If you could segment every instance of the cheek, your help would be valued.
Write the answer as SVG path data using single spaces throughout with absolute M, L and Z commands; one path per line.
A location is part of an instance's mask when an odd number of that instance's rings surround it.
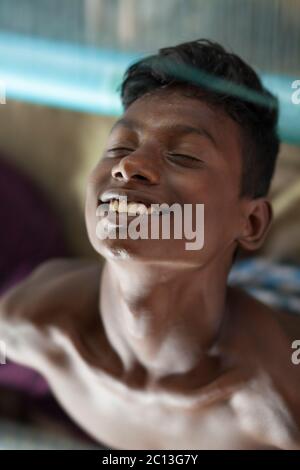
M 92 188 L 96 188 L 109 178 L 111 174 L 111 170 L 113 165 L 112 162 L 107 160 L 101 159 L 97 164 L 92 170 L 89 175 L 87 183 L 87 186 Z
M 238 201 L 237 191 L 233 183 L 230 179 L 226 181 L 222 178 L 203 179 L 199 182 L 192 181 L 187 191 L 187 199 L 191 202 L 204 204 L 204 236 L 205 240 L 204 247 L 213 249 L 219 246 L 221 247 L 230 243 L 236 236 L 236 228 L 239 215 L 238 208 L 239 208 Z
M 177 202 L 181 204 L 203 204 L 209 208 L 219 207 L 224 199 L 224 191 L 219 188 L 215 181 L 198 173 L 195 175 L 188 175 L 181 179 L 179 178 L 172 182 L 171 192 L 173 196 L 172 198 L 173 202 Z
M 207 189 L 208 185 L 207 178 L 205 178 L 198 173 L 188 172 L 187 173 L 177 174 L 169 174 L 167 182 L 168 186 L 168 191 L 172 196 L 172 203 L 191 204 L 202 203 L 207 193 Z
M 90 184 L 87 188 L 86 192 L 85 207 L 85 222 L 88 234 L 90 239 L 94 235 L 96 228 L 96 217 L 97 199 L 94 191 L 91 187 L 91 185 Z
M 222 247 L 231 243 L 236 237 L 239 218 L 239 207 L 237 199 L 225 191 L 216 191 L 214 195 L 207 199 L 204 207 L 205 219 L 204 225 L 205 229 L 206 242 L 216 246 Z
M 102 191 L 105 187 L 110 176 L 110 168 L 106 163 L 105 165 L 101 160 L 91 172 L 87 180 L 85 198 L 85 222 L 88 234 L 90 241 L 94 244 L 96 240 L 96 225 L 98 221 L 96 214 L 96 212 L 98 205 L 98 196 Z

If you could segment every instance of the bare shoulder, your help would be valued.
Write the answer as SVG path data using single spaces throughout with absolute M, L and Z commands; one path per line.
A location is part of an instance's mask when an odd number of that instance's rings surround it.
M 36 318 L 44 312 L 51 311 L 53 316 L 56 309 L 64 306 L 78 303 L 78 299 L 84 299 L 90 296 L 93 291 L 95 295 L 99 286 L 99 279 L 101 271 L 101 264 L 89 259 L 79 259 L 57 258 L 43 263 L 33 270 L 29 276 L 6 292 L 0 299 L 0 306 L 1 318 L 11 319 L 16 318 L 29 317 L 33 320 L 37 320 L 42 318 Z
M 102 267 L 100 262 L 87 259 L 80 259 L 57 258 L 43 263 L 39 266 L 25 279 L 7 291 L 0 299 L 0 337 L 7 342 L 8 356 L 17 362 L 23 362 L 30 366 L 31 362 L 25 358 L 35 344 L 35 350 L 41 350 L 46 336 L 50 329 L 68 332 L 72 326 L 76 325 L 80 330 L 80 322 L 88 322 L 93 313 L 97 311 L 99 286 Z
M 273 308 L 267 305 L 246 292 L 246 291 L 236 288 L 231 288 L 231 296 L 234 300 L 235 309 L 239 315 L 243 315 L 244 319 L 249 319 L 253 322 L 259 322 L 262 328 L 272 326 L 274 332 L 281 332 L 281 334 L 289 340 L 297 338 L 300 339 L 300 314 L 288 312 Z
M 290 371 L 293 378 L 300 380 L 300 367 L 295 369 L 291 361 L 291 357 L 293 352 L 292 346 L 293 340 L 300 340 L 300 315 L 290 313 L 278 310 L 267 305 L 241 289 L 232 288 L 230 295 L 233 312 L 232 322 L 235 326 L 236 331 L 240 348 L 248 348 L 249 356 L 252 349 L 251 357 L 256 358 L 259 363 L 268 365 L 275 364 L 277 369 L 281 368 L 286 371 Z
M 295 365 L 292 360 L 293 351 L 292 344 L 295 339 L 300 339 L 300 333 L 298 316 L 271 308 L 240 289 L 233 289 L 230 294 L 233 299 L 235 331 L 237 340 L 234 345 L 240 356 L 242 365 L 253 370 L 252 376 L 245 386 L 232 401 L 233 408 L 241 418 L 241 423 L 244 430 L 251 433 L 253 428 L 259 434 L 261 439 L 280 448 L 300 448 L 300 397 L 299 393 L 300 373 L 300 366 Z M 264 426 L 268 419 L 272 426 Z M 247 429 L 249 424 L 251 430 Z

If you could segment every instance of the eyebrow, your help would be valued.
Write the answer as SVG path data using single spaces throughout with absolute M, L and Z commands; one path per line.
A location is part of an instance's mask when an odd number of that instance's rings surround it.
M 176 124 L 168 126 L 168 130 L 170 130 L 177 134 L 184 135 L 191 134 L 195 134 L 208 138 L 212 142 L 214 146 L 218 146 L 216 142 L 212 135 L 205 129 L 182 124 Z M 111 134 L 117 127 L 125 127 L 133 131 L 140 130 L 144 127 L 139 123 L 131 119 L 125 118 L 121 118 L 114 124 L 111 130 Z

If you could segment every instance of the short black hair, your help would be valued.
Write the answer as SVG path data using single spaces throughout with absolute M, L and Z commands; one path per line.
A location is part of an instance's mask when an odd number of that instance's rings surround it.
M 172 47 L 160 48 L 158 53 L 141 59 L 129 66 L 125 73 L 120 88 L 122 104 L 125 110 L 136 100 L 146 94 L 162 88 L 169 88 L 175 85 L 182 89 L 189 90 L 189 96 L 198 97 L 215 108 L 220 108 L 240 125 L 242 147 L 243 165 L 240 196 L 248 196 L 254 198 L 267 196 L 274 171 L 279 148 L 279 139 L 277 134 L 278 112 L 278 99 L 265 88 L 256 72 L 236 54 L 226 51 L 219 43 L 206 39 L 199 39 Z M 245 98 L 245 95 L 233 94 L 225 88 L 220 90 L 213 87 L 206 83 L 196 83 L 185 74 L 177 74 L 176 70 L 186 70 L 186 67 L 192 67 L 194 72 L 203 73 L 209 78 L 216 77 L 225 83 L 232 84 L 237 88 L 241 87 L 258 97 L 262 97 L 263 103 L 259 100 Z M 173 69 L 167 66 L 171 64 Z

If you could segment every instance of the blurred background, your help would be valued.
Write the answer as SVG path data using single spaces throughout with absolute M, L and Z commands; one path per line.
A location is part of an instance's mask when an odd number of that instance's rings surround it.
M 300 78 L 300 0 L 0 0 L 0 215 L 1 219 L 0 252 L 0 292 L 27 275 L 41 260 L 54 256 L 96 256 L 88 243 L 83 214 L 86 177 L 101 154 L 110 128 L 122 109 L 117 90 L 127 66 L 140 56 L 156 52 L 158 48 L 204 37 L 215 40 L 239 55 L 256 69 L 267 87 L 278 96 L 280 103 L 279 133 L 282 142 L 279 160 L 271 190 L 275 219 L 265 246 L 260 255 L 271 262 L 283 262 L 293 265 L 300 265 L 300 103 L 292 103 L 293 83 Z M 49 398 L 46 384 L 30 372 L 0 366 L 0 385 L 2 380 L 2 402 L 0 397 L 0 412 L 18 409 L 18 420 L 21 414 L 27 423 L 32 411 L 28 412 L 29 403 L 16 405 L 11 399 L 11 388 L 23 391 L 27 382 L 26 397 L 33 397 L 35 404 Z M 5 424 L 3 434 L 0 427 L 0 446 L 18 445 L 14 439 L 4 441 L 8 428 Z M 29 431 L 23 430 L 18 442 L 25 443 Z M 41 416 L 40 410 L 35 409 L 35 415 Z

